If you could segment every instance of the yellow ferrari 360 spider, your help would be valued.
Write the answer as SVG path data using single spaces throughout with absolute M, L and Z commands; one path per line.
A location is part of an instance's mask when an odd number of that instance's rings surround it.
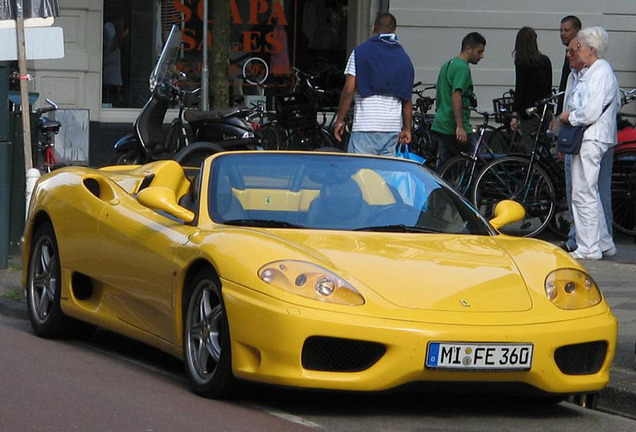
M 493 220 L 487 222 L 471 205 L 425 168 L 411 161 L 391 158 L 318 152 L 260 152 L 224 152 L 206 159 L 199 169 L 184 169 L 174 161 L 157 161 L 143 166 L 102 168 L 66 167 L 40 178 L 33 193 L 23 243 L 24 281 L 31 323 L 37 335 L 49 338 L 83 334 L 97 326 L 137 339 L 182 359 L 195 393 L 220 399 L 233 393 L 242 380 L 310 388 L 376 391 L 418 382 L 513 385 L 549 397 L 598 391 L 607 385 L 616 344 L 617 323 L 594 280 L 576 260 L 548 242 L 505 236 L 496 230 L 523 217 L 523 208 L 511 201 L 500 202 Z

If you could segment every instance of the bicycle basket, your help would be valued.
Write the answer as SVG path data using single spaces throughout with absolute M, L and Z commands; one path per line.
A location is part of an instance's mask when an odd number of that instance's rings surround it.
M 293 93 L 289 94 L 278 95 L 274 97 L 274 103 L 277 117 L 282 127 L 286 129 L 306 128 L 316 125 L 317 110 L 314 104 L 302 93 Z
M 504 123 L 509 122 L 512 116 L 514 99 L 513 97 L 500 97 L 502 98 L 493 99 L 494 118 L 496 123 Z

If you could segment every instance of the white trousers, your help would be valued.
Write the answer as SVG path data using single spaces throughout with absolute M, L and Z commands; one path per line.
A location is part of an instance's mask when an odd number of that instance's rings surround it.
M 571 163 L 572 189 L 572 210 L 576 234 L 577 250 L 584 254 L 599 254 L 614 247 L 613 239 L 609 231 L 603 209 L 598 186 L 602 156 L 609 150 L 609 145 L 591 140 L 585 140 L 582 144 L 580 154 L 572 156 Z

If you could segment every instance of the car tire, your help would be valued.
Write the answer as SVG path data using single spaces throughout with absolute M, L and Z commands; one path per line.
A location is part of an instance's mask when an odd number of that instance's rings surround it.
M 186 372 L 193 390 L 197 395 L 217 399 L 225 399 L 236 395 L 237 383 L 232 371 L 231 347 L 228 320 L 218 280 L 210 271 L 202 271 L 194 279 L 190 285 L 193 289 L 185 296 L 184 309 L 184 324 L 183 328 L 184 358 Z
M 81 322 L 65 315 L 60 306 L 62 279 L 59 251 L 53 226 L 50 222 L 46 222 L 37 227 L 34 233 L 28 264 L 27 293 L 27 307 L 29 319 L 34 330 L 37 335 L 44 338 L 85 337 L 91 334 L 95 327 L 86 323 Z

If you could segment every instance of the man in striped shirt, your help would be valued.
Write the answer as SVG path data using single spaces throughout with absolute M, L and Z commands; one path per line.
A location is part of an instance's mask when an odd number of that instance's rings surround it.
M 345 71 L 346 79 L 340 98 L 339 108 L 334 129 L 335 138 L 341 142 L 344 126 L 344 118 L 355 97 L 353 126 L 347 152 L 395 156 L 397 142 L 407 143 L 411 140 L 412 98 L 412 88 L 414 77 L 414 70 L 411 60 L 398 41 L 395 31 L 397 25 L 395 17 L 388 13 L 382 13 L 376 18 L 373 28 L 374 36 L 354 49 L 349 58 Z

